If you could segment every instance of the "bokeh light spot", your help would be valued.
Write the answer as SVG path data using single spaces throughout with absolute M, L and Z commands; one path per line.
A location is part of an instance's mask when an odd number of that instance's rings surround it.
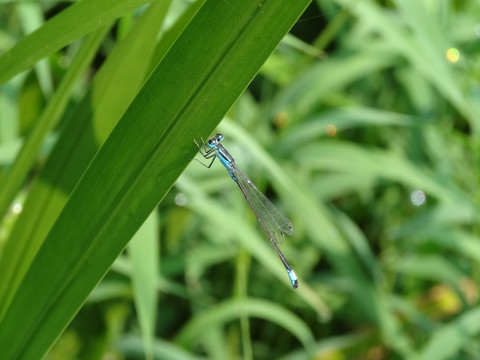
M 175 201 L 176 205 L 180 206 L 184 206 L 186 205 L 188 201 L 186 195 L 185 195 L 182 193 L 178 193 L 175 197 Z
M 411 201 L 413 205 L 418 206 L 419 206 L 423 205 L 426 199 L 426 197 L 423 191 L 419 190 L 414 190 L 411 195 Z
M 288 114 L 285 112 L 281 112 L 274 116 L 274 124 L 276 128 L 282 129 L 287 127 L 289 123 L 289 121 Z
M 19 214 L 21 213 L 23 209 L 23 205 L 19 202 L 17 202 L 13 204 L 12 208 L 12 212 L 15 214 Z
M 460 56 L 460 53 L 458 49 L 454 48 L 447 49 L 446 56 L 449 62 L 455 63 L 459 60 Z
M 336 135 L 337 134 L 337 130 L 335 126 L 331 124 L 330 124 L 326 126 L 326 134 L 327 136 L 332 137 Z

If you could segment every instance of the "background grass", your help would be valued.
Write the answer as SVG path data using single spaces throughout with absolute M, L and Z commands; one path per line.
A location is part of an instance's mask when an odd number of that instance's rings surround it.
M 173 359 L 318 359 L 457 359 L 480 358 L 478 290 L 480 251 L 478 224 L 479 136 L 479 3 L 471 1 L 360 1 L 342 0 L 292 1 L 153 1 L 137 1 L 85 0 L 74 3 L 50 2 L 3 3 L 1 7 L 0 66 L 0 214 L 0 347 L 6 359 L 47 357 L 53 359 L 140 358 Z M 296 234 L 280 246 L 299 277 L 299 290 L 292 290 L 288 278 L 243 197 L 219 163 L 208 170 L 191 160 L 196 154 L 194 140 L 214 132 L 225 134 L 225 144 L 240 166 L 292 221 Z M 420 189 L 427 199 L 418 207 L 410 196 Z M 460 50 L 458 60 L 448 55 L 450 47 Z

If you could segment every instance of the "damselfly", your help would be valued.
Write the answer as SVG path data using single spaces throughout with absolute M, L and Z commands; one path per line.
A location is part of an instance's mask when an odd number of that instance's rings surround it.
M 284 266 L 290 279 L 292 285 L 295 290 L 298 286 L 297 276 L 294 271 L 287 261 L 277 245 L 284 241 L 284 234 L 293 235 L 294 233 L 292 224 L 257 188 L 253 183 L 237 166 L 233 157 L 223 146 L 220 142 L 224 139 L 223 134 L 217 134 L 209 139 L 206 144 L 202 137 L 203 148 L 194 140 L 202 156 L 206 159 L 212 159 L 209 165 L 199 162 L 209 169 L 217 156 L 225 168 L 226 168 L 232 179 L 236 182 L 252 209 L 278 255 Z

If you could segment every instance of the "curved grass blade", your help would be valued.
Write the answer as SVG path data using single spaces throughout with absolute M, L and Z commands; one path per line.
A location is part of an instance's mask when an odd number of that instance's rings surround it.
M 259 317 L 274 322 L 293 333 L 305 348 L 309 349 L 313 346 L 314 338 L 310 330 L 302 320 L 286 309 L 274 303 L 263 300 L 250 298 L 243 300 L 230 300 L 216 306 L 212 309 L 204 312 L 193 318 L 181 331 L 176 337 L 176 341 L 183 346 L 192 346 L 202 341 L 202 337 L 205 333 L 205 329 L 225 324 L 237 318 L 243 313 L 251 317 Z

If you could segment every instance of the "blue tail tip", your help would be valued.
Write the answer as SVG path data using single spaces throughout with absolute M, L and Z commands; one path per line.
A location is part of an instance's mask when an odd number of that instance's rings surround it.
M 291 282 L 293 288 L 296 289 L 298 288 L 298 280 L 296 275 L 293 269 L 288 270 L 287 268 L 287 272 Z

